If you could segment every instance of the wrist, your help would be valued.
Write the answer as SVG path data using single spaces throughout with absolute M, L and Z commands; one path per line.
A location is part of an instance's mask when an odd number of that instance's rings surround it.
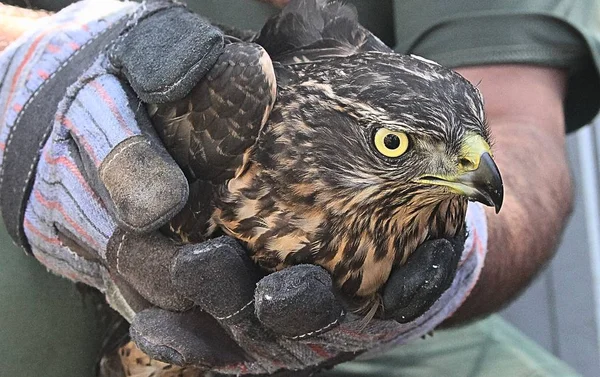
M 40 20 L 50 15 L 50 13 L 45 11 L 26 9 L 8 5 L 0 4 L 0 52 L 4 50 L 7 46 L 21 36 L 26 31 L 38 24 Z
M 284 7 L 288 4 L 290 0 L 260 0 L 260 1 L 268 3 L 275 6 L 279 8 L 283 8 Z

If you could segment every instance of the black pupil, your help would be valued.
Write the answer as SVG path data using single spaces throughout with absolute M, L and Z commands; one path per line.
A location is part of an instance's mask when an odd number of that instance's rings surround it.
M 397 135 L 391 134 L 387 134 L 384 139 L 384 143 L 387 148 L 392 150 L 397 149 L 400 145 L 400 139 Z

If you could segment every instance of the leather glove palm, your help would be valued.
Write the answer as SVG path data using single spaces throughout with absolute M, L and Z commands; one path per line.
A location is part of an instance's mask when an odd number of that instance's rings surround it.
M 194 310 L 180 313 L 154 308 L 139 313 L 133 321 L 131 333 L 138 346 L 147 353 L 164 362 L 195 366 L 227 374 L 286 373 L 292 371 L 308 374 L 353 358 L 366 351 L 402 343 L 425 334 L 442 321 L 457 304 L 446 305 L 467 286 L 468 277 L 461 272 L 458 280 L 454 279 L 464 244 L 459 240 L 454 244 L 446 240 L 436 240 L 425 243 L 413 255 L 407 264 L 393 273 L 383 293 L 384 317 L 389 320 L 375 319 L 365 325 L 360 317 L 345 311 L 342 302 L 335 297 L 330 276 L 323 268 L 310 265 L 299 265 L 262 277 L 240 246 L 233 240 L 223 237 L 208 242 L 201 248 L 190 246 L 182 250 L 175 258 L 171 267 L 172 278 L 181 293 L 193 300 L 202 311 Z M 236 344 L 223 345 L 222 339 L 208 334 L 205 329 L 224 328 Z M 472 260 L 461 265 L 464 272 L 473 268 Z M 174 322 L 182 325 L 175 328 L 165 328 L 163 323 Z

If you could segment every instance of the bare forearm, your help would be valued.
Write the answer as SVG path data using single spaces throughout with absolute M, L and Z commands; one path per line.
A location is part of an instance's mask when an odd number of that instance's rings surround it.
M 462 321 L 498 310 L 503 305 L 507 303 L 520 292 L 551 257 L 557 244 L 566 218 L 569 212 L 571 203 L 568 171 L 565 164 L 556 162 L 555 155 L 565 154 L 562 146 L 556 145 L 541 132 L 523 128 L 524 125 L 511 123 L 505 124 L 495 123 L 504 129 L 509 136 L 496 133 L 498 150 L 508 150 L 497 154 L 496 160 L 502 170 L 506 185 L 505 205 L 499 216 L 488 212 L 489 250 L 483 271 L 474 291 L 456 315 L 453 321 Z M 509 172 L 508 167 L 519 165 L 519 172 Z M 525 194 L 529 189 L 537 192 Z
M 264 2 L 269 3 L 277 7 L 282 8 L 289 3 L 290 0 L 258 0 Z
M 458 71 L 477 84 L 481 80 L 480 87 L 484 95 L 490 125 L 495 142 L 494 154 L 505 182 L 505 203 L 499 215 L 488 211 L 488 255 L 479 281 L 468 299 L 447 324 L 455 324 L 496 311 L 517 295 L 553 255 L 572 205 L 572 190 L 565 149 L 564 117 L 562 107 L 565 82 L 565 74 L 558 70 L 537 67 L 517 66 L 499 66 L 483 68 L 467 68 Z
M 4 50 L 10 43 L 18 38 L 22 33 L 31 28 L 44 17 L 48 16 L 49 13 L 42 11 L 38 11 L 0 4 L 0 51 Z

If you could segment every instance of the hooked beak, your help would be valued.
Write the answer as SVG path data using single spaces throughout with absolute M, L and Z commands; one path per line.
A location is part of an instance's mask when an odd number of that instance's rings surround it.
M 486 205 L 495 207 L 496 213 L 498 213 L 502 205 L 503 199 L 503 183 L 499 170 L 492 157 L 492 153 L 488 144 L 481 136 L 474 134 L 470 134 L 465 137 L 460 154 L 458 172 L 455 176 L 445 176 L 427 175 L 420 178 L 418 182 L 449 187 L 453 192 L 465 196 L 471 200 L 478 201 Z

